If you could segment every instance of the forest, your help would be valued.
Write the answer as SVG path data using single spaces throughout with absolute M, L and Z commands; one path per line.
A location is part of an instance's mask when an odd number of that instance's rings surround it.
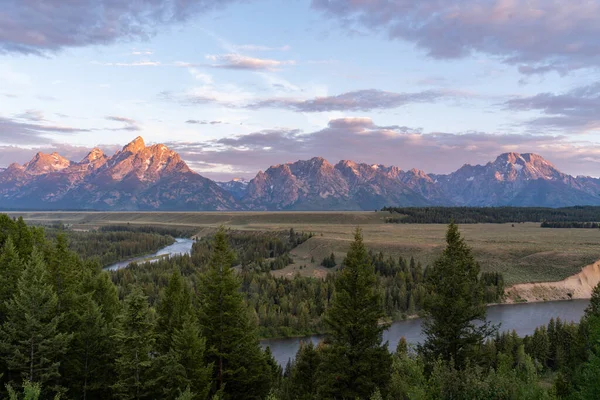
M 381 210 L 389 212 L 392 216 L 384 218 L 386 222 L 391 223 L 420 224 L 448 224 L 453 221 L 458 224 L 491 223 L 558 222 L 600 222 L 600 207 L 592 206 L 575 206 L 577 207 L 557 208 L 525 207 L 410 207 L 406 208 L 400 207 L 385 207 Z
M 3 396 L 12 399 L 272 399 L 595 399 L 600 391 L 600 287 L 596 287 L 591 301 L 579 325 L 554 320 L 525 338 L 500 330 L 486 321 L 486 301 L 503 285 L 501 274 L 483 274 L 455 224 L 448 225 L 445 248 L 433 264 L 423 268 L 415 260 L 395 260 L 367 250 L 359 228 L 341 265 L 318 286 L 313 278 L 275 279 L 257 261 L 263 257 L 276 258 L 286 254 L 286 242 L 263 253 L 262 239 L 241 240 L 222 228 L 211 238 L 197 242 L 192 254 L 148 265 L 148 272 L 140 264 L 111 275 L 102 269 L 97 259 L 86 259 L 70 249 L 65 235 L 47 236 L 43 228 L 27 226 L 23 220 L 0 215 L 0 370 Z M 302 345 L 294 361 L 281 369 L 268 349 L 262 350 L 258 341 L 261 329 L 310 321 L 310 302 L 324 310 L 317 322 L 326 334 L 320 345 Z M 424 342 L 415 347 L 402 340 L 396 349 L 389 349 L 381 336 L 390 323 L 390 309 L 401 310 L 397 301 L 413 298 L 423 317 Z M 264 318 L 289 318 L 294 303 L 297 321 L 260 323 L 262 306 Z M 261 286 L 272 286 L 266 291 L 277 298 L 261 304 Z M 287 235 L 288 249 L 304 236 L 291 231 Z M 394 288 L 405 289 L 408 295 L 397 297 Z M 249 248 L 257 257 L 243 258 Z M 263 243 L 278 243 L 275 237 Z
M 543 228 L 570 228 L 593 229 L 600 229 L 600 223 L 596 222 L 561 222 L 557 221 L 555 222 L 543 221 L 540 226 Z
M 158 251 L 158 250 L 175 242 L 175 237 L 188 237 L 192 235 L 193 231 L 186 229 L 169 228 L 146 226 L 109 225 L 103 226 L 96 230 L 80 231 L 70 229 L 62 224 L 54 224 L 45 228 L 45 234 L 50 240 L 54 240 L 57 236 L 62 235 L 66 238 L 69 248 L 84 259 L 96 259 L 101 266 L 107 266 L 116 262 L 133 258 Z

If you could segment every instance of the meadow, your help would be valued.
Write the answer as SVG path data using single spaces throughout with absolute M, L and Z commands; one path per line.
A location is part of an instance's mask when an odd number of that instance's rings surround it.
M 312 232 L 315 236 L 294 249 L 291 254 L 295 262 L 284 269 L 272 272 L 277 275 L 291 277 L 298 273 L 305 276 L 323 277 L 328 270 L 318 264 L 333 251 L 338 260 L 342 260 L 353 236 L 354 227 L 361 227 L 368 248 L 392 256 L 413 257 L 424 265 L 431 264 L 443 249 L 446 224 L 386 224 L 383 219 L 390 214 L 386 212 L 139 212 L 25 212 L 9 214 L 13 216 L 22 215 L 28 223 L 49 224 L 60 221 L 74 229 L 86 230 L 114 224 L 147 225 L 193 228 L 200 236 L 212 233 L 220 225 L 236 230 L 277 231 L 293 228 L 297 231 Z M 502 272 L 507 284 L 561 280 L 580 271 L 582 267 L 600 259 L 600 231 L 596 229 L 567 229 L 541 228 L 539 223 L 502 224 L 460 224 L 460 230 L 480 263 L 483 271 Z

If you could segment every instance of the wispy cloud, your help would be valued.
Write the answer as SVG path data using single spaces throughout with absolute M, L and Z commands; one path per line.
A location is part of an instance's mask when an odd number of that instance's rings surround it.
M 0 143 L 5 144 L 12 144 L 25 145 L 49 143 L 53 141 L 46 136 L 50 133 L 59 134 L 72 134 L 82 132 L 90 132 L 90 129 L 84 129 L 58 125 L 53 125 L 19 121 L 15 119 L 0 117 L 0 132 L 3 132 L 0 136 Z
M 243 52 L 253 52 L 276 51 L 287 51 L 291 49 L 290 45 L 285 45 L 278 47 L 274 47 L 261 45 L 251 44 L 244 44 L 242 45 L 236 45 L 232 46 L 238 51 Z
M 528 123 L 531 127 L 539 129 L 556 129 L 568 133 L 587 133 L 591 131 L 600 131 L 600 82 L 580 87 L 562 94 L 550 93 L 541 93 L 534 96 L 523 97 L 510 100 L 504 104 L 511 111 L 539 111 L 543 116 L 531 119 Z
M 107 130 L 118 131 L 140 131 L 141 129 L 138 124 L 135 120 L 130 118 L 119 116 L 106 116 L 105 119 L 112 121 L 121 122 L 125 124 L 126 125 L 120 128 L 113 128 Z
M 251 93 L 244 93 L 243 95 L 217 91 L 212 85 L 183 94 L 177 94 L 169 92 L 164 92 L 160 95 L 165 99 L 191 105 L 215 103 L 224 106 L 233 108 L 258 109 L 273 108 L 306 113 L 340 111 L 366 111 L 396 108 L 410 104 L 419 103 L 431 103 L 444 99 L 453 99 L 474 97 L 476 95 L 466 92 L 447 90 L 432 90 L 408 93 L 401 93 L 391 92 L 374 89 L 367 89 L 343 93 L 338 95 L 317 97 L 307 99 L 288 97 L 257 98 Z
M 15 118 L 38 122 L 44 120 L 44 113 L 40 110 L 35 109 L 31 109 L 19 114 L 15 115 Z
M 292 111 L 301 112 L 357 111 L 367 111 L 379 109 L 392 109 L 412 103 L 422 103 L 433 102 L 447 95 L 445 93 L 437 91 L 427 91 L 412 93 L 399 93 L 370 89 L 344 93 L 339 95 L 319 97 L 312 99 L 304 100 L 288 98 L 279 98 L 265 99 L 249 105 L 246 107 L 251 109 L 270 108 L 288 109 Z
M 191 119 L 186 121 L 184 121 L 188 124 L 192 124 L 209 125 L 225 124 L 225 122 L 218 120 L 209 121 L 205 120 L 195 120 Z
M 269 59 L 250 57 L 239 54 L 231 54 L 215 55 L 207 55 L 206 59 L 213 62 L 211 66 L 215 68 L 233 69 L 242 70 L 272 70 L 287 65 L 292 65 L 296 62 L 292 60 L 286 60 L 284 61 Z

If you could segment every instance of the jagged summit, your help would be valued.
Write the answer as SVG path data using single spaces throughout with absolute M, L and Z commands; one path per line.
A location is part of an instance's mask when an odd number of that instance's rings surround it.
M 524 165 L 529 164 L 538 165 L 542 165 L 554 167 L 552 163 L 546 160 L 541 156 L 537 154 L 533 153 L 522 153 L 511 152 L 507 153 L 503 153 L 497 157 L 494 163 L 499 163 L 503 162 L 515 165 Z
M 106 156 L 102 150 L 98 148 L 94 148 L 82 159 L 80 163 L 91 163 L 97 160 L 104 158 L 106 158 Z
M 122 152 L 130 152 L 134 154 L 135 154 L 145 149 L 146 147 L 144 140 L 141 136 L 139 136 L 125 146 L 123 147 Z
M 25 208 L 124 210 L 372 210 L 387 206 L 539 206 L 554 207 L 580 205 L 600 205 L 600 179 L 585 177 L 573 177 L 558 170 L 554 165 L 537 154 L 510 152 L 502 154 L 484 165 L 465 165 L 450 174 L 430 174 L 415 168 L 404 171 L 395 166 L 343 160 L 334 165 L 321 157 L 274 165 L 258 173 L 252 180 L 234 179 L 228 182 L 213 182 L 192 171 L 177 153 L 163 144 L 146 145 L 142 137 L 137 137 L 110 157 L 95 147 L 80 162 L 72 162 L 55 152 L 51 154 L 38 153 L 25 165 L 14 164 L 0 171 L 0 207 Z
M 71 161 L 68 160 L 55 152 L 49 154 L 38 152 L 31 161 L 24 165 L 25 171 L 29 174 L 35 175 L 39 175 L 62 170 L 69 167 L 71 165 Z

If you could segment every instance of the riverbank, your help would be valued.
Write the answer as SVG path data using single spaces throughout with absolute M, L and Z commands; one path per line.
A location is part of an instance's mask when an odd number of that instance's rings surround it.
M 128 267 L 131 263 L 155 262 L 166 257 L 174 255 L 191 254 L 191 252 L 194 241 L 195 240 L 183 238 L 175 238 L 175 241 L 171 245 L 164 247 L 153 254 L 149 254 L 144 256 L 133 258 L 113 264 L 104 268 L 103 270 L 114 271 Z
M 550 282 L 528 283 L 517 284 L 505 289 L 506 299 L 505 303 L 541 302 L 561 300 L 584 299 L 590 299 L 593 291 L 594 287 L 600 283 L 600 260 L 592 264 L 586 266 L 578 273 L 560 281 Z

